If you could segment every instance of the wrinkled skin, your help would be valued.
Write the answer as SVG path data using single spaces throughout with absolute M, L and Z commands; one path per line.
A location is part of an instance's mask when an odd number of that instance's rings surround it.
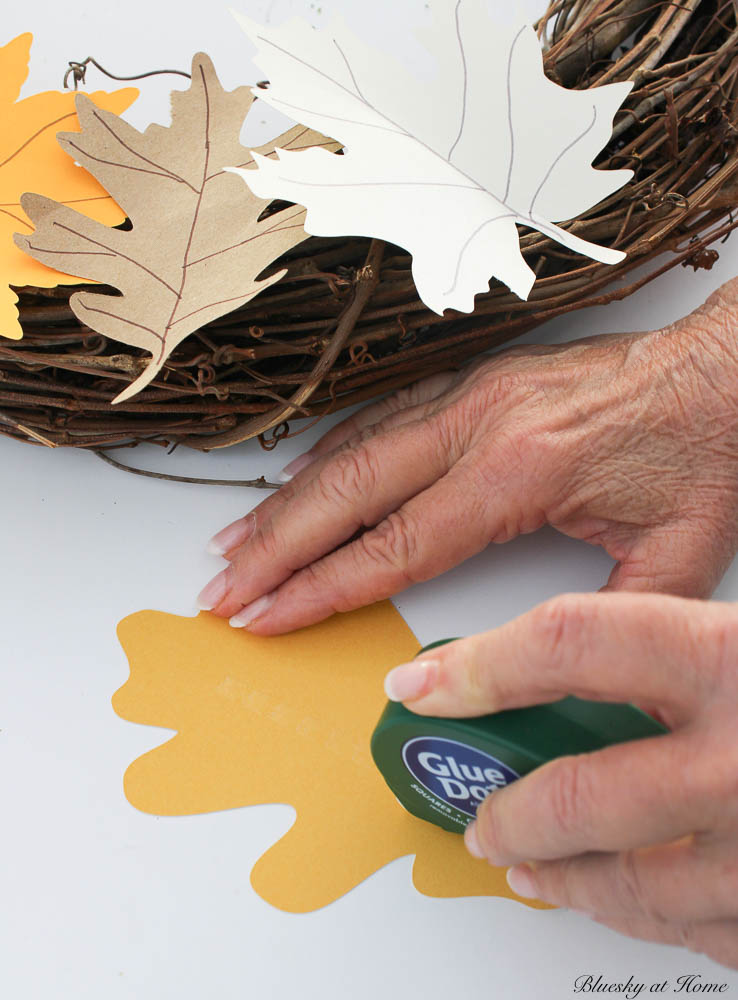
M 559 596 L 497 630 L 452 643 L 392 672 L 387 679 L 388 693 L 420 715 L 471 716 L 555 700 L 569 693 L 594 700 L 623 701 L 636 697 L 654 704 L 670 730 L 667 735 L 556 760 L 487 797 L 465 835 L 470 853 L 498 865 L 514 865 L 507 877 L 517 893 L 582 911 L 604 924 L 630 936 L 688 947 L 738 969 L 738 738 L 738 606 L 655 595 L 619 594 Z
M 229 557 L 229 566 L 201 595 L 203 606 L 263 636 L 288 631 L 370 603 L 446 571 L 495 542 L 503 542 L 548 524 L 568 535 L 603 547 L 618 562 L 607 585 L 610 589 L 666 592 L 686 596 L 709 597 L 738 548 L 738 335 L 738 279 L 684 320 L 658 332 L 600 337 L 559 347 L 521 347 L 478 362 L 460 372 L 433 377 L 371 406 L 332 429 L 302 461 L 310 463 L 273 496 L 213 540 Z
M 404 668 L 388 678 L 388 693 L 416 710 L 463 717 L 570 695 L 635 702 L 657 714 L 674 732 L 657 740 L 552 763 L 487 799 L 466 841 L 472 853 L 515 867 L 511 876 L 515 890 L 583 910 L 609 926 L 641 938 L 684 944 L 738 968 L 738 607 L 683 599 L 709 597 L 738 549 L 738 278 L 690 316 L 660 331 L 597 338 L 558 347 L 521 347 L 476 362 L 460 372 L 436 376 L 364 409 L 333 429 L 306 455 L 284 470 L 294 476 L 280 491 L 213 538 L 212 550 L 225 555 L 229 565 L 201 593 L 200 605 L 262 636 L 286 632 L 381 599 L 451 568 L 494 542 L 503 542 L 547 524 L 574 538 L 602 546 L 617 562 L 604 590 L 626 592 L 559 598 L 502 629 L 447 646 L 420 675 Z M 538 861 L 535 872 L 517 863 Z

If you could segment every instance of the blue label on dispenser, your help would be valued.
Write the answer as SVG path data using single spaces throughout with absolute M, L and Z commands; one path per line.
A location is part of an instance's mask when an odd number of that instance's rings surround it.
M 520 775 L 498 759 L 482 751 L 457 741 L 435 737 L 419 737 L 410 740 L 404 744 L 402 753 L 404 764 L 416 780 L 429 792 L 439 799 L 473 819 L 480 803 L 491 793 L 518 779 Z

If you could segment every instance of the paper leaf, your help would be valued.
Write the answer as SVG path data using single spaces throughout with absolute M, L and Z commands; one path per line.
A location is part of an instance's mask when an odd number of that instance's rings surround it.
M 288 803 L 296 809 L 298 819 L 286 835 L 257 862 L 250 879 L 257 892 L 270 903 L 289 912 L 309 912 L 337 899 L 393 859 L 415 854 L 414 883 L 423 894 L 440 897 L 492 895 L 517 899 L 506 886 L 505 871 L 474 860 L 464 849 L 463 839 L 410 815 L 398 804 L 373 763 L 368 742 L 384 706 L 383 677 L 391 667 L 416 655 L 420 645 L 389 601 L 286 635 L 267 639 L 231 629 L 225 621 L 204 613 L 192 620 L 147 610 L 122 621 L 117 632 L 130 662 L 131 677 L 113 698 L 114 709 L 124 720 L 177 730 L 177 736 L 133 762 L 124 775 L 126 798 L 140 810 L 157 815 L 196 814 L 266 803 Z
M 307 232 L 322 236 L 361 235 L 382 238 L 406 248 L 414 256 L 413 271 L 420 298 L 439 315 L 449 308 L 470 313 L 477 293 L 486 291 L 492 274 L 526 299 L 536 278 L 520 253 L 517 223 L 534 228 L 572 250 L 613 265 L 625 255 L 587 242 L 553 224 L 581 214 L 620 188 L 634 175 L 628 170 L 600 171 L 590 164 L 611 137 L 613 117 L 631 89 L 629 82 L 582 91 L 565 90 L 545 78 L 540 47 L 533 28 L 501 29 L 478 0 L 438 0 L 441 11 L 426 38 L 440 70 L 435 81 L 416 78 L 382 52 L 369 49 L 338 19 L 328 29 L 317 31 L 298 19 L 272 29 L 239 14 L 234 14 L 258 50 L 255 60 L 271 83 L 263 99 L 278 110 L 343 142 L 345 155 L 334 159 L 317 150 L 299 154 L 280 153 L 277 162 L 257 158 L 259 170 L 241 174 L 252 190 L 263 197 L 278 197 L 307 206 Z
M 108 284 L 121 291 L 119 296 L 85 292 L 73 294 L 70 304 L 78 320 L 107 337 L 151 352 L 153 358 L 141 376 L 113 401 L 127 400 L 153 381 L 173 349 L 196 329 L 243 304 L 284 276 L 284 270 L 258 281 L 258 276 L 279 256 L 305 239 L 303 208 L 293 206 L 259 221 L 269 202 L 255 196 L 224 166 L 237 163 L 244 168 L 254 159 L 238 140 L 242 124 L 255 99 L 248 87 L 224 92 L 207 55 L 194 57 L 190 90 L 172 93 L 172 126 L 151 125 L 142 133 L 80 95 L 77 106 L 83 134 L 58 136 L 61 147 L 98 177 L 126 212 L 133 227 L 128 231 L 108 229 L 39 194 L 24 196 L 23 205 L 37 227 L 31 238 L 17 238 L 17 245 L 44 263 L 54 262 L 75 274 Z M 320 142 L 334 150 L 338 147 L 304 127 L 296 127 L 277 140 L 284 148 L 298 149 Z M 272 142 L 260 150 L 262 156 L 275 149 Z
M 44 92 L 19 100 L 19 94 L 28 72 L 32 35 L 26 32 L 0 49 L 0 112 L 2 119 L 0 138 L 0 338 L 21 339 L 23 334 L 16 307 L 17 296 L 10 286 L 54 287 L 59 284 L 77 283 L 78 279 L 29 258 L 14 243 L 13 236 L 19 229 L 29 233 L 33 228 L 20 203 L 20 195 L 30 187 L 42 188 L 63 204 L 73 204 L 90 217 L 111 225 L 122 223 L 124 215 L 98 182 L 86 171 L 79 168 L 57 147 L 56 134 L 59 128 L 76 129 L 77 121 L 73 92 Z M 91 98 L 98 107 L 121 112 L 130 106 L 138 95 L 137 89 L 127 88 L 112 93 L 96 92 Z

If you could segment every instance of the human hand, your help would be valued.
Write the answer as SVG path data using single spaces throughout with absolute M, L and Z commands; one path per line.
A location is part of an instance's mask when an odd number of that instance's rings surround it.
M 657 706 L 671 733 L 553 761 L 486 797 L 465 836 L 469 852 L 496 865 L 514 865 L 507 877 L 515 893 L 585 912 L 599 922 L 632 937 L 686 946 L 738 969 L 738 605 L 710 604 L 659 595 L 594 594 L 557 597 L 502 628 L 445 645 L 390 673 L 386 683 L 388 695 L 420 715 L 467 717 L 553 701 L 570 694 L 586 699 L 623 702 L 637 699 Z
M 201 593 L 200 606 L 264 635 L 288 631 L 379 600 L 451 568 L 494 542 L 502 542 L 548 523 L 568 535 L 603 547 L 618 562 L 608 582 L 609 589 L 662 591 L 689 596 L 709 596 L 738 547 L 738 362 L 733 343 L 738 307 L 738 279 L 681 322 L 655 333 L 599 337 L 558 347 L 521 347 L 479 361 L 463 371 L 432 377 L 362 410 L 330 431 L 308 454 L 285 470 L 295 477 L 251 513 L 216 536 L 213 550 L 226 556 L 230 564 Z

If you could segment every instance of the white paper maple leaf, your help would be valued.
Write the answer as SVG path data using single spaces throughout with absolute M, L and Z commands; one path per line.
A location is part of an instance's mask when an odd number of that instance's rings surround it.
M 448 308 L 471 313 L 476 293 L 486 291 L 493 275 L 526 300 L 536 278 L 521 255 L 517 223 L 532 227 L 570 249 L 611 265 L 626 255 L 580 239 L 553 224 L 576 217 L 622 187 L 634 174 L 629 170 L 605 171 L 592 169 L 591 162 L 611 138 L 613 117 L 633 85 L 621 83 L 580 91 L 563 89 L 544 76 L 541 50 L 532 26 L 500 29 L 477 0 L 438 0 L 435 23 L 425 39 L 440 68 L 435 80 L 418 79 L 384 53 L 367 47 L 337 18 L 327 30 L 316 30 L 298 18 L 274 29 L 232 12 L 258 49 L 255 60 L 271 83 L 257 95 L 279 111 L 342 142 L 344 156 L 316 149 L 298 153 L 282 152 L 272 161 L 256 156 L 259 170 L 239 171 L 255 195 L 292 201 L 307 207 L 306 231 L 321 236 L 371 235 L 405 247 L 413 256 L 413 273 L 420 298 L 440 315 Z

